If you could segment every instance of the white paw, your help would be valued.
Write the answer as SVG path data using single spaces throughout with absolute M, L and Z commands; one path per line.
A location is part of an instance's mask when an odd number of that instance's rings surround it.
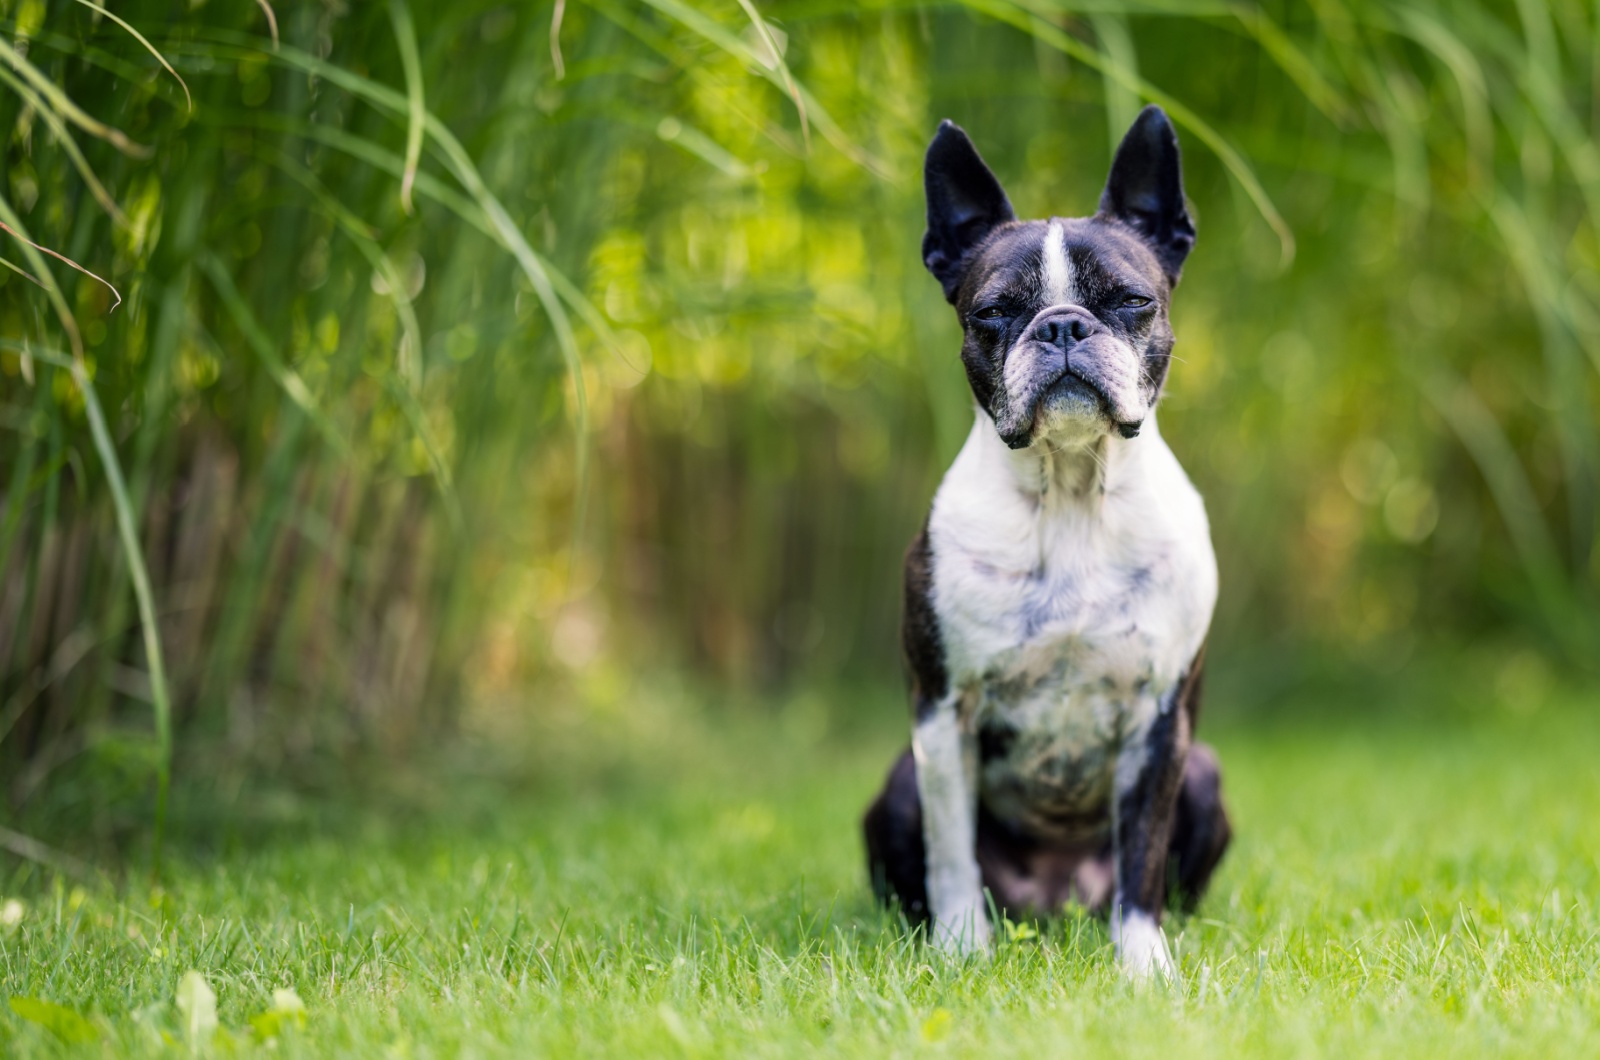
M 988 953 L 991 948 L 991 929 L 985 908 L 980 905 L 967 908 L 958 913 L 935 921 L 932 936 L 934 946 L 943 952 L 955 956 L 969 956 Z
M 1148 982 L 1158 977 L 1169 982 L 1176 978 L 1175 966 L 1164 935 L 1159 925 L 1149 915 L 1137 910 L 1124 913 L 1119 912 L 1113 916 L 1111 927 L 1119 965 L 1125 977 L 1131 981 Z

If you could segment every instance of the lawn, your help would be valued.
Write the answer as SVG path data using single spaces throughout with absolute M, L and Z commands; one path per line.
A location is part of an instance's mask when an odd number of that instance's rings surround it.
M 419 795 L 343 808 L 300 801 L 263 826 L 208 830 L 193 810 L 157 890 L 133 871 L 119 884 L 73 884 L 12 862 L 0 884 L 0 994 L 22 1000 L 0 1008 L 0 1053 L 10 1056 L 259 1052 L 399 1056 L 505 1055 L 998 1054 L 1073 1055 L 1592 1055 L 1600 1036 L 1600 814 L 1600 710 L 1570 696 L 1530 712 L 1460 711 L 1448 725 L 1425 713 L 1369 711 L 1335 721 L 1288 703 L 1269 720 L 1208 719 L 1207 735 L 1221 750 L 1238 839 L 1198 916 L 1167 921 L 1183 971 L 1178 987 L 1138 991 L 1118 981 L 1102 924 L 1079 917 L 1008 931 L 993 960 L 950 962 L 920 946 L 870 903 L 855 822 L 897 743 L 893 708 L 845 733 L 776 713 L 769 724 L 747 712 L 701 744 L 682 735 L 567 779 L 430 782 Z M 471 776 L 470 759 L 441 770 Z

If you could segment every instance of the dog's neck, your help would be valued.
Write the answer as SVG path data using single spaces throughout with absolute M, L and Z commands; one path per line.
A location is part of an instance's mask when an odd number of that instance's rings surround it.
M 1064 506 L 1096 511 L 1108 493 L 1125 486 L 1141 474 L 1146 451 L 1160 438 L 1153 412 L 1138 437 L 1129 440 L 1110 433 L 1064 438 L 1041 437 L 1024 449 L 1012 450 L 1001 440 L 988 416 L 980 410 L 974 431 L 985 465 L 993 468 L 996 475 L 1003 475 L 1008 485 L 1043 508 Z

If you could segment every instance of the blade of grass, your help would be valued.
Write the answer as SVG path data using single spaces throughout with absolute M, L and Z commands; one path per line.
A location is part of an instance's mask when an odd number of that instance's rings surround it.
M 95 873 L 88 863 L 33 838 L 0 825 L 0 847 L 19 857 L 32 861 L 82 882 L 95 880 Z
M 108 18 L 122 28 L 144 47 L 171 76 L 178 82 L 184 93 L 189 112 L 193 113 L 194 109 L 192 95 L 185 81 L 159 51 L 132 25 L 114 13 L 91 0 L 75 0 L 80 4 Z
M 404 0 L 390 0 L 389 11 L 400 53 L 407 91 L 407 131 L 404 174 L 401 183 L 400 196 L 403 209 L 407 215 L 413 214 L 412 191 L 423 143 L 424 121 L 426 113 L 423 78 L 414 24 L 409 9 Z
M 737 0 L 750 19 L 758 34 L 770 53 L 771 62 L 765 65 L 770 69 L 775 69 L 781 74 L 784 84 L 795 104 L 800 122 L 803 142 L 808 153 L 810 149 L 809 122 L 805 103 L 783 54 L 780 50 L 767 24 L 750 0 Z
M 147 662 L 158 747 L 158 789 L 154 823 L 152 875 L 160 876 L 171 770 L 173 742 L 171 708 L 159 628 L 150 581 L 138 537 L 137 524 L 114 445 L 89 372 L 80 355 L 72 357 L 50 350 L 35 350 L 38 358 L 70 372 L 82 397 L 93 440 L 109 488 L 122 547 L 136 599 Z
M 1433 54 L 1451 72 L 1461 101 L 1464 136 L 1467 150 L 1468 172 L 1473 184 L 1481 188 L 1492 172 L 1493 128 L 1487 84 L 1482 68 L 1472 50 L 1438 20 L 1413 8 L 1404 8 L 1399 12 L 1403 31 Z
M 1571 647 L 1583 648 L 1573 640 L 1583 641 L 1582 629 L 1572 625 L 1575 613 L 1565 588 L 1565 580 L 1555 542 L 1543 518 L 1536 495 L 1521 462 L 1492 412 L 1483 403 L 1469 385 L 1440 365 L 1421 380 L 1424 393 L 1468 451 L 1487 484 L 1553 632 Z
M 1431 186 L 1428 169 L 1428 152 L 1424 137 L 1423 103 L 1417 99 L 1411 82 L 1398 62 L 1385 62 L 1371 71 L 1371 106 L 1379 128 L 1388 142 L 1393 174 L 1393 197 L 1402 206 L 1396 228 L 1416 229 L 1431 206 Z
M 1576 299 L 1566 296 L 1562 262 L 1556 257 L 1561 241 L 1552 231 L 1553 223 L 1535 201 L 1525 209 L 1503 193 L 1490 212 L 1508 249 L 1538 323 L 1546 375 L 1546 397 L 1554 405 L 1556 430 L 1563 461 L 1572 556 L 1586 562 L 1594 539 L 1594 496 L 1596 468 L 1600 466 L 1600 449 L 1587 403 L 1583 399 L 1586 367 L 1582 352 L 1595 356 L 1593 320 L 1584 328 Z M 1591 338 L 1586 345 L 1585 330 Z
M 258 155 L 310 192 L 322 210 L 352 242 L 382 278 L 401 324 L 404 338 L 412 344 L 412 358 L 398 358 L 398 368 L 410 387 L 417 388 L 421 383 L 421 330 L 405 282 L 384 250 L 372 236 L 370 226 L 344 206 L 311 171 L 284 153 L 261 150 Z
M 1561 263 L 1551 261 L 1547 249 L 1551 242 L 1549 236 L 1536 231 L 1528 213 L 1508 194 L 1503 193 L 1487 207 L 1488 215 L 1513 265 L 1522 280 L 1525 292 L 1536 310 L 1557 320 L 1578 339 L 1580 346 L 1586 353 L 1594 370 L 1600 374 L 1600 352 L 1591 341 L 1585 342 L 1584 337 L 1600 334 L 1600 320 L 1578 299 L 1569 297 Z
M 267 21 L 274 51 L 280 47 L 279 29 L 275 12 L 269 0 L 256 0 L 257 5 L 263 13 Z
M 1234 4 L 1229 11 L 1233 17 L 1322 114 L 1342 128 L 1350 126 L 1356 120 L 1351 107 L 1316 64 L 1283 30 L 1264 10 L 1252 4 Z
M 208 277 L 243 336 L 262 362 L 268 373 L 285 393 L 307 416 L 338 454 L 348 456 L 351 450 L 349 444 L 319 407 L 298 373 L 284 362 L 275 345 L 258 322 L 226 269 L 214 255 L 208 252 L 201 255 L 198 260 L 201 269 Z
M 42 246 L 31 239 L 25 226 L 4 197 L 0 194 L 0 229 L 11 235 L 21 243 L 24 256 L 40 278 L 51 276 L 44 259 L 44 253 L 57 258 L 82 271 L 87 271 L 56 252 Z M 76 321 L 57 284 L 52 282 L 41 285 L 68 339 L 73 353 L 81 356 L 83 348 L 81 334 Z M 25 374 L 30 371 L 31 358 L 28 352 L 23 351 L 23 368 Z
M 750 68 L 782 90 L 787 90 L 786 76 L 771 68 L 738 36 L 681 0 L 644 0 L 644 3 L 689 29 L 710 43 L 745 63 Z M 790 79 L 810 121 L 828 142 L 853 162 L 886 179 L 892 179 L 893 172 L 887 165 L 857 145 L 842 129 L 801 82 Z M 595 8 L 610 17 L 613 9 L 609 3 L 595 3 Z
M 83 64 L 103 70 L 134 88 L 149 88 L 149 69 L 127 61 L 88 42 L 41 28 L 29 37 L 30 48 L 45 47 Z
M 786 153 L 797 158 L 805 157 L 805 145 L 797 141 L 780 126 L 773 123 L 762 108 L 753 108 L 740 100 L 738 96 L 726 93 L 726 83 L 706 68 L 690 51 L 647 24 L 632 11 L 598 0 L 591 0 L 591 5 L 614 24 L 670 62 L 698 87 L 721 96 L 723 106 Z M 878 176 L 883 176 L 884 172 L 853 159 L 859 165 Z M 802 99 L 809 98 L 801 85 Z
M 1545 523 L 1531 483 L 1517 455 L 1492 414 L 1468 383 L 1441 366 L 1424 379 L 1424 392 L 1474 458 L 1495 499 L 1518 552 L 1533 578 L 1548 592 L 1560 583 L 1560 564 L 1553 539 Z
M 447 463 L 415 394 L 421 383 L 422 340 L 420 327 L 403 278 L 376 240 L 369 235 L 363 222 L 349 211 L 305 168 L 286 156 L 270 156 L 268 160 L 313 193 L 320 204 L 383 279 L 402 325 L 403 336 L 412 349 L 408 364 L 401 364 L 398 377 L 388 376 L 401 407 L 426 452 L 453 528 L 460 532 L 465 522 Z
M 54 401 L 53 387 L 37 386 L 30 380 L 29 385 L 34 387 L 36 412 L 45 420 L 46 429 L 44 466 L 36 474 L 36 482 L 43 487 L 43 498 L 37 523 L 29 527 L 39 550 L 55 530 L 59 511 L 60 471 L 68 462 L 62 435 L 62 416 L 50 414 Z M 22 602 L 17 614 L 31 616 L 37 601 L 41 563 L 24 564 Z M 19 673 L 27 652 L 22 638 L 14 638 L 8 655 L 0 657 L 0 663 L 9 673 Z M 0 709 L 0 740 L 16 720 Z
M 661 139 L 700 159 L 735 180 L 748 180 L 754 174 L 751 168 L 704 133 L 673 116 L 669 115 L 653 123 L 653 129 Z M 651 125 L 647 119 L 640 121 L 641 125 Z
M 121 305 L 122 299 L 116 287 L 102 277 L 60 253 L 33 241 L 6 223 L 0 222 L 0 231 L 4 231 L 34 250 L 50 256 L 66 264 L 73 269 L 104 285 L 112 293 L 115 300 L 108 313 Z M 54 291 L 59 290 L 52 284 L 46 284 L 24 272 L 23 274 L 43 289 Z
M 565 0 L 555 0 L 553 7 L 549 32 L 550 50 L 556 81 L 562 81 L 565 76 L 565 67 L 560 44 L 560 36 L 565 10 Z
M 89 134 L 109 143 L 128 156 L 143 159 L 151 157 L 151 148 L 134 142 L 121 131 L 95 119 L 70 99 L 63 90 L 11 47 L 0 47 L 0 56 L 13 70 L 47 101 L 50 108 L 67 121 L 79 127 Z
M 1138 75 L 1137 53 L 1125 20 L 1120 14 L 1111 12 L 1095 12 L 1089 16 L 1094 32 L 1109 60 L 1134 76 Z M 1124 133 L 1133 123 L 1139 108 L 1138 96 L 1117 80 L 1102 74 L 1110 145 L 1110 155 L 1114 157 Z
M 6 487 L 4 519 L 0 523 L 0 572 L 9 571 L 13 548 L 18 534 L 22 528 L 26 502 L 31 492 L 30 485 L 42 443 L 31 426 L 36 416 L 23 415 L 20 425 L 21 435 Z M 35 403 L 41 406 L 47 395 L 36 392 Z M 0 724 L 0 741 L 4 738 L 4 726 Z M 0 658 L 0 667 L 5 666 L 6 660 Z
M 243 126 L 302 137 L 334 149 L 385 172 L 398 179 L 404 175 L 404 158 L 374 141 L 327 123 L 301 121 L 272 113 L 254 112 L 220 112 L 211 107 L 196 120 L 223 128 Z M 415 174 L 414 191 L 438 203 L 461 220 L 497 242 L 494 231 L 476 204 L 445 181 L 420 170 Z
M 52 136 L 62 148 L 98 203 L 121 227 L 128 227 L 128 219 L 93 171 L 71 134 L 54 111 L 30 88 L 4 69 L 0 69 L 0 82 L 11 88 L 42 117 Z
M 256 499 L 244 524 L 244 556 L 228 582 L 218 616 L 217 630 L 205 662 L 199 693 L 202 700 L 217 700 L 227 695 L 242 666 L 247 665 L 253 632 L 262 613 L 280 530 L 290 519 L 286 512 L 297 497 L 293 483 L 303 447 L 300 439 L 308 420 L 299 405 L 289 405 L 279 423 L 261 471 Z M 204 334 L 195 320 L 189 325 L 197 334 Z
M 37 286 L 42 288 L 46 286 L 44 282 L 7 259 L 0 257 L 0 265 L 23 277 L 30 282 Z
M 424 448 L 440 490 L 452 529 L 458 536 L 465 531 L 465 518 L 453 485 L 451 473 L 440 444 L 427 420 L 426 413 L 413 391 L 395 376 L 387 376 L 386 382 Z

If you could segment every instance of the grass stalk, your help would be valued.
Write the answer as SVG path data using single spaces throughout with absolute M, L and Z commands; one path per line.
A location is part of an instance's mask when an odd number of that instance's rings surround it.
M 35 356 L 70 373 L 83 399 L 93 442 L 105 476 L 116 519 L 121 545 L 137 604 L 149 678 L 158 751 L 156 802 L 153 821 L 152 876 L 160 878 L 170 790 L 173 749 L 172 710 L 154 598 L 139 539 L 134 510 L 122 474 L 113 442 L 90 375 L 82 359 L 36 347 Z
M 405 75 L 407 106 L 407 130 L 404 167 L 400 190 L 401 203 L 406 214 L 413 214 L 412 190 L 422 151 L 426 110 L 423 78 L 413 19 L 405 0 L 390 0 L 389 9 Z

